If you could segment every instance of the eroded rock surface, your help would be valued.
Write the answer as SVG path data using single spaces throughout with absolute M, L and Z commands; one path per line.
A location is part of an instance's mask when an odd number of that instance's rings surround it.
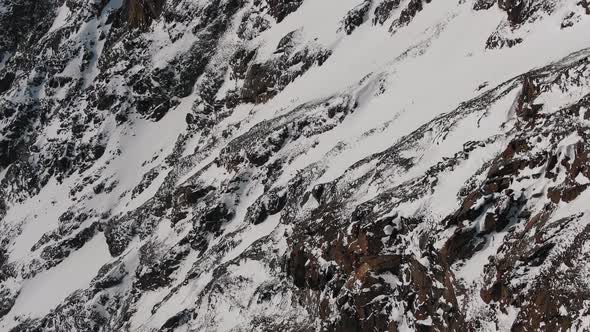
M 587 2 L 524 0 L 409 1 L 389 0 L 107 0 L 63 1 L 0 0 L 0 331 L 553 331 L 590 329 L 588 202 L 590 198 L 590 18 Z

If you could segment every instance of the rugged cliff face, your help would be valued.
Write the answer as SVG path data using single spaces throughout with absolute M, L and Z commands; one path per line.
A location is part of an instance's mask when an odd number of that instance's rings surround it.
M 541 0 L 0 0 L 0 331 L 487 331 L 590 330 L 590 48 L 590 11 L 587 1 Z

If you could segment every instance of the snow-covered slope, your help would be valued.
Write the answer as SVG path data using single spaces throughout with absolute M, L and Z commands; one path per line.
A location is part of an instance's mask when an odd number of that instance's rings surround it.
M 590 330 L 590 216 L 590 33 L 590 5 L 584 0 L 0 0 L 0 331 L 479 331 Z

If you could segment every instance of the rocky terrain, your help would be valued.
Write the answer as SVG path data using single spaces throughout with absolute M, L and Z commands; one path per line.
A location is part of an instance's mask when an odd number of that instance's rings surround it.
M 590 121 L 590 2 L 581 0 L 0 0 L 0 331 L 590 331 Z

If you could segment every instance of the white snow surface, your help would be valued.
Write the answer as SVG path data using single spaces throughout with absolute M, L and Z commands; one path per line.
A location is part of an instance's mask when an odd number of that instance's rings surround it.
M 71 207 L 82 207 L 94 211 L 93 222 L 101 215 L 120 216 L 137 210 L 155 195 L 171 173 L 176 176 L 175 187 L 183 187 L 196 177 L 213 186 L 234 176 L 211 163 L 230 141 L 266 120 L 276 119 L 304 103 L 349 93 L 358 100 L 357 108 L 332 130 L 292 143 L 304 150 L 285 165 L 272 188 L 286 186 L 301 171 L 313 165 L 321 168 L 322 174 L 308 188 L 346 176 L 353 179 L 369 173 L 378 166 L 369 163 L 362 168 L 350 169 L 359 161 L 383 151 L 436 117 L 452 111 L 462 103 L 516 76 L 555 61 L 590 45 L 590 19 L 585 19 L 568 29 L 560 29 L 561 18 L 571 9 L 567 1 L 559 2 L 555 13 L 527 25 L 528 33 L 521 44 L 495 50 L 485 50 L 485 42 L 507 15 L 495 6 L 491 10 L 473 11 L 473 1 L 433 1 L 425 5 L 409 25 L 392 34 L 389 30 L 394 14 L 383 26 L 370 24 L 374 14 L 370 12 L 366 22 L 349 36 L 338 30 L 343 16 L 361 0 L 305 0 L 299 9 L 258 36 L 252 43 L 259 46 L 255 61 L 262 62 L 272 57 L 277 44 L 285 34 L 297 29 L 302 31 L 302 44 L 320 46 L 333 52 L 323 66 L 314 66 L 266 103 L 240 105 L 230 116 L 213 127 L 210 134 L 217 137 L 233 124 L 240 123 L 240 128 L 215 144 L 205 153 L 195 152 L 203 138 L 200 134 L 189 139 L 182 154 L 183 160 L 189 160 L 182 169 L 175 169 L 165 162 L 180 136 L 188 132 L 185 118 L 199 100 L 197 88 L 158 122 L 133 117 L 126 125 L 116 126 L 111 119 L 101 129 L 108 137 L 107 151 L 90 169 L 72 175 L 59 184 L 53 179 L 36 195 L 11 205 L 2 219 L 3 228 L 19 230 L 8 246 L 8 261 L 27 267 L 41 253 L 30 249 L 43 235 L 59 227 L 58 218 Z M 198 318 L 192 327 L 196 329 L 224 331 L 247 327 L 256 310 L 280 311 L 291 304 L 278 301 L 276 307 L 248 309 L 258 287 L 275 276 L 259 261 L 239 257 L 263 238 L 282 246 L 286 230 L 279 214 L 272 215 L 260 226 L 243 223 L 248 208 L 263 192 L 260 182 L 241 186 L 235 217 L 224 227 L 221 238 L 211 239 L 209 249 L 202 258 L 193 252 L 182 261 L 171 286 L 139 294 L 130 323 L 133 332 L 157 329 L 182 308 L 196 305 L 195 300 L 213 280 L 213 269 L 203 269 L 207 264 L 228 266 L 227 278 L 245 278 L 248 288 L 235 290 L 231 297 L 207 299 L 197 305 Z M 428 200 L 399 206 L 399 212 L 405 216 L 428 210 L 432 219 L 440 219 L 456 210 L 460 203 L 456 195 L 472 175 L 504 149 L 510 138 L 502 125 L 514 119 L 509 109 L 519 93 L 515 89 L 490 107 L 483 121 L 474 114 L 462 119 L 456 128 L 443 138 L 432 131 L 415 150 L 403 152 L 418 161 L 406 174 L 393 173 L 386 183 L 373 183 L 357 190 L 357 203 L 373 198 L 385 189 L 420 176 L 433 165 L 461 150 L 465 142 L 501 136 L 496 142 L 478 150 L 440 180 Z M 0 319 L 0 330 L 8 330 L 22 317 L 39 318 L 47 314 L 75 291 L 87 288 L 100 267 L 117 259 L 110 256 L 103 233 L 99 233 L 62 262 L 28 279 L 18 280 L 21 290 L 11 311 Z M 153 67 L 163 68 L 193 45 L 195 38 L 190 32 L 174 42 L 169 39 L 163 19 L 158 19 L 143 36 L 152 44 L 150 57 Z M 455 269 L 455 277 L 469 286 L 480 283 L 484 266 L 502 243 L 504 233 L 495 235 L 476 256 Z M 157 232 L 150 237 L 135 239 L 125 254 L 128 260 L 138 260 L 138 248 L 154 238 L 165 248 L 172 247 L 191 226 L 181 223 L 173 226 L 163 217 Z M 74 201 L 67 193 L 92 174 L 98 174 L 101 181 L 119 183 L 112 192 L 93 195 L 91 186 L 83 188 L 81 193 L 89 199 Z M 95 56 L 86 72 L 80 74 L 78 58 L 67 65 L 62 75 L 85 78 L 85 87 L 90 86 L 99 74 L 98 61 L 104 44 L 96 42 Z M 105 17 L 91 19 L 72 39 L 93 38 L 106 26 Z M 575 211 L 587 211 L 588 190 L 571 204 L 560 206 L 553 218 L 569 216 Z M 54 33 L 68 24 L 73 13 L 63 4 L 48 33 Z M 144 174 L 156 167 L 160 173 L 141 194 L 132 197 L 132 191 L 141 181 Z M 556 91 L 556 96 L 546 95 L 547 107 L 556 108 L 565 105 Z M 576 143 L 581 139 L 574 132 L 560 143 L 565 147 Z M 42 137 L 59 136 L 57 127 L 45 127 Z M 224 45 L 231 47 L 236 31 L 234 27 L 224 38 Z M 192 271 L 200 271 L 195 278 L 183 284 L 184 278 Z M 506 321 L 513 321 L 517 315 L 515 309 L 506 313 Z M 214 252 L 215 245 L 228 244 L 229 250 Z M 582 175 L 575 179 L 580 184 L 589 184 L 590 180 Z M 570 91 L 574 99 L 588 91 Z M 118 9 L 121 3 L 110 3 L 108 10 Z M 222 51 L 217 62 L 226 61 Z M 428 318 L 421 323 L 428 325 L 433 321 Z M 546 45 L 558 41 L 556 48 Z M 477 90 L 484 81 L 487 87 Z

